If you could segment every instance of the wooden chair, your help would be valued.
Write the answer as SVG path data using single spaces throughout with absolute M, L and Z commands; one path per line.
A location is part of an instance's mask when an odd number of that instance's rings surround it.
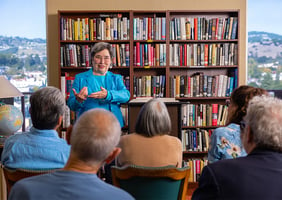
M 16 169 L 8 168 L 4 166 L 2 166 L 5 179 L 6 183 L 7 193 L 7 197 L 8 197 L 12 187 L 16 182 L 22 179 L 33 176 L 49 173 L 50 173 L 55 171 L 59 169 L 38 169 L 34 170 L 26 169 Z
M 146 167 L 130 165 L 123 167 L 112 166 L 111 170 L 112 174 L 113 184 L 114 185 L 123 189 L 129 193 L 138 200 L 153 200 L 157 199 L 168 200 L 185 200 L 188 186 L 188 180 L 190 173 L 190 167 L 178 168 L 174 166 L 154 167 Z

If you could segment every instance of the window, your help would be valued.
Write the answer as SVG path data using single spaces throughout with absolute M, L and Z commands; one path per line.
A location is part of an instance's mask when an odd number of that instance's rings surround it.
M 247 24 L 248 31 L 248 84 L 254 86 L 263 88 L 269 90 L 282 90 L 282 28 L 281 24 L 282 18 L 282 1 L 280 0 L 248 0 L 248 9 L 247 13 L 248 19 L 248 26 Z
M 47 69 L 46 46 L 46 23 L 45 4 L 45 0 L 31 0 L 27 1 L 17 0 L 12 0 L 10 1 L 6 0 L 4 1 L 0 1 L 0 26 L 2 27 L 0 30 L 0 75 L 6 76 L 11 83 L 16 86 L 19 90 L 25 94 L 24 102 L 19 98 L 15 98 L 15 103 L 13 104 L 21 109 L 21 105 L 24 104 L 23 110 L 26 118 L 25 121 L 26 128 L 31 125 L 28 109 L 29 109 L 29 97 L 32 92 L 41 87 L 47 86 Z

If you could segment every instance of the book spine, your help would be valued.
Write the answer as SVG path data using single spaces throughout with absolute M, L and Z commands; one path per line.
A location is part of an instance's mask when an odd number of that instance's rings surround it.
M 217 122 L 218 110 L 218 104 L 212 104 L 212 126 L 217 126 Z

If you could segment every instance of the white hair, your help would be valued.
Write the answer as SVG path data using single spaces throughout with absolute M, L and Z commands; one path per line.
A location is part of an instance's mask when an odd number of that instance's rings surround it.
M 282 151 L 282 100 L 274 97 L 264 96 L 256 96 L 250 101 L 245 119 L 246 124 L 249 125 L 253 134 L 254 140 L 258 147 L 266 148 L 278 151 Z

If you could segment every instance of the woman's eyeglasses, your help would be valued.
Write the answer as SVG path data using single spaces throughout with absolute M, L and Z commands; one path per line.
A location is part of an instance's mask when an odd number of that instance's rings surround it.
M 105 57 L 98 55 L 94 56 L 95 59 L 99 61 L 102 61 L 102 59 L 106 62 L 110 61 L 111 57 L 110 59 L 110 56 L 103 56 Z
M 240 120 L 240 129 L 243 130 L 245 129 L 247 124 L 246 123 L 246 122 L 242 120 L 241 122 Z

